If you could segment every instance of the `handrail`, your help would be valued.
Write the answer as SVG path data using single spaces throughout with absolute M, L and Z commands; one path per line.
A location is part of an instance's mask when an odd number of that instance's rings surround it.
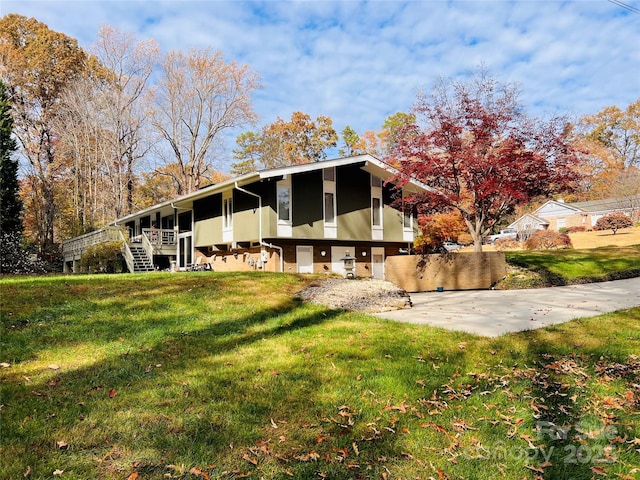
M 146 229 L 143 229 L 141 236 L 141 243 L 148 257 L 149 258 L 153 258 L 154 252 L 154 247 L 151 242 L 148 236 L 147 237 Z
M 134 273 L 134 262 L 133 255 L 131 251 L 127 240 L 122 230 L 119 230 L 120 234 L 120 237 L 122 241 L 122 246 L 121 250 L 126 263 L 130 273 Z

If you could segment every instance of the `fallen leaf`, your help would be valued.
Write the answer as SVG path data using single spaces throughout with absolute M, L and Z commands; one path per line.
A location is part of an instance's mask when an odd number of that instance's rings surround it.
M 108 393 L 108 394 L 110 398 L 114 398 L 117 394 L 116 390 L 114 389 L 110 389 Z
M 542 468 L 538 468 L 534 466 L 529 465 L 525 465 L 525 469 L 526 468 L 539 473 L 544 474 L 544 470 Z
M 25 478 L 30 475 L 31 471 L 31 467 L 29 465 L 23 475 L 24 478 L 25 476 Z
M 130 474 L 128 478 L 127 476 L 127 480 L 137 480 L 139 478 L 139 474 L 136 472 L 134 472 Z
M 254 465 L 257 465 L 257 460 L 251 457 L 247 454 L 243 454 L 242 458 L 248 462 Z
M 58 448 L 63 450 L 68 448 L 68 444 L 66 441 L 62 440 L 61 441 L 57 441 L 56 444 Z
M 594 466 L 590 468 L 592 469 L 591 470 L 594 474 L 606 476 L 607 474 L 606 470 L 602 467 L 598 466 Z
M 3 363 L 0 363 L 0 367 L 4 368 L 8 368 L 12 365 L 10 364 L 5 362 L 1 362 Z
M 60 476 L 62 475 L 64 471 L 59 469 L 55 469 L 57 470 L 54 470 L 53 475 L 56 476 Z

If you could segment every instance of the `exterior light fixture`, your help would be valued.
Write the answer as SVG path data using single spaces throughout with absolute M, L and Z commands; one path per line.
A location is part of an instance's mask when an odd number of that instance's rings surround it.
M 344 264 L 345 276 L 348 278 L 355 278 L 355 273 L 354 273 L 356 257 L 350 255 L 349 251 L 346 251 L 344 257 L 340 259 Z

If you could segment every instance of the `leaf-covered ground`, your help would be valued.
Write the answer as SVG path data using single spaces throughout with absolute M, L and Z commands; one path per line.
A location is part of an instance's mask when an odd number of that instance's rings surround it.
M 488 479 L 545 479 L 638 478 L 640 469 L 640 308 L 573 322 L 551 328 L 490 339 L 472 335 L 386 321 L 358 313 L 332 310 L 296 300 L 295 294 L 311 280 L 294 276 L 196 272 L 188 274 L 22 278 L 2 279 L 0 350 L 0 478 L 123 479 L 185 478 Z

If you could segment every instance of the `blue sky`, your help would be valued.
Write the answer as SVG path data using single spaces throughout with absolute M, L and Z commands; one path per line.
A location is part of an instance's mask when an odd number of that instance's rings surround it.
M 330 116 L 338 133 L 347 125 L 359 132 L 380 129 L 386 117 L 398 111 L 410 111 L 420 90 L 429 91 L 437 77 L 462 77 L 482 63 L 499 81 L 519 83 L 524 107 L 531 115 L 540 116 L 561 113 L 575 117 L 595 113 L 612 104 L 624 108 L 640 96 L 640 0 L 623 1 L 630 9 L 608 0 L 591 0 L 560 2 L 551 0 L 521 1 L 352 1 L 258 2 L 195 0 L 188 1 L 45 0 L 1 0 L 0 14 L 15 13 L 36 19 L 78 40 L 85 49 L 92 45 L 101 26 L 107 24 L 135 34 L 140 39 L 155 38 L 163 52 L 209 47 L 223 51 L 226 60 L 248 65 L 260 75 L 264 87 L 253 98 L 262 126 L 279 118 L 289 119 L 293 111 Z

